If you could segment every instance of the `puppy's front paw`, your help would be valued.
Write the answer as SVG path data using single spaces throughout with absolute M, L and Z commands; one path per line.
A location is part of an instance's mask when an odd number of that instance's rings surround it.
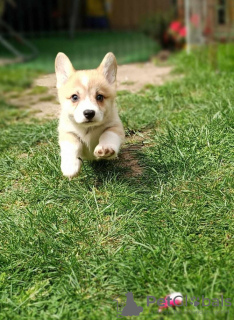
M 77 158 L 76 158 L 72 160 L 62 160 L 61 164 L 61 168 L 63 175 L 69 178 L 70 179 L 74 177 L 79 173 L 81 166 L 80 160 Z
M 115 151 L 113 146 L 109 145 L 97 145 L 94 151 L 94 156 L 99 159 L 112 159 L 116 157 L 117 157 L 117 155 L 116 151 Z

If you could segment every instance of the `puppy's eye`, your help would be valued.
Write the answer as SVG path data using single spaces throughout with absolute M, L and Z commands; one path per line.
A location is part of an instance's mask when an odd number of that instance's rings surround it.
M 102 102 L 104 98 L 104 96 L 100 94 L 99 93 L 96 97 L 96 100 L 100 102 Z
M 78 95 L 74 94 L 71 96 L 72 103 L 73 102 L 77 102 L 79 99 Z

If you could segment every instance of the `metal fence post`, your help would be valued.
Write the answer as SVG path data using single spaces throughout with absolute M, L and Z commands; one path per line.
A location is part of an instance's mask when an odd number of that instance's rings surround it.
M 185 0 L 185 14 L 186 30 L 186 50 L 187 54 L 190 54 L 191 50 L 190 33 L 190 0 Z

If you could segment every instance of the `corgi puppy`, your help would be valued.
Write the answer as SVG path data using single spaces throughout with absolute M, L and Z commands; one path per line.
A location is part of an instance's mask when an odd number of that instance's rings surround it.
M 114 103 L 116 94 L 116 82 L 117 64 L 116 59 L 113 53 L 107 53 L 103 60 L 97 69 L 76 71 L 73 67 L 68 57 L 63 53 L 58 53 L 55 62 L 55 67 L 57 82 L 58 96 L 61 107 L 61 111 L 58 128 L 59 136 L 59 143 L 61 151 L 61 168 L 63 175 L 70 179 L 79 173 L 82 165 L 82 160 L 87 160 L 112 159 L 117 157 L 120 147 L 124 140 L 124 130 L 116 108 Z

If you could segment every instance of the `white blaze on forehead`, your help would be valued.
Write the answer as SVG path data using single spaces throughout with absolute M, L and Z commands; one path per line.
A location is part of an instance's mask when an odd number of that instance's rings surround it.
M 86 87 L 88 87 L 89 80 L 88 76 L 84 75 L 81 80 L 82 85 Z
M 80 101 L 79 104 L 79 108 L 82 109 L 82 108 L 87 109 L 97 109 L 97 106 L 91 101 L 89 96 L 87 95 L 85 99 Z

